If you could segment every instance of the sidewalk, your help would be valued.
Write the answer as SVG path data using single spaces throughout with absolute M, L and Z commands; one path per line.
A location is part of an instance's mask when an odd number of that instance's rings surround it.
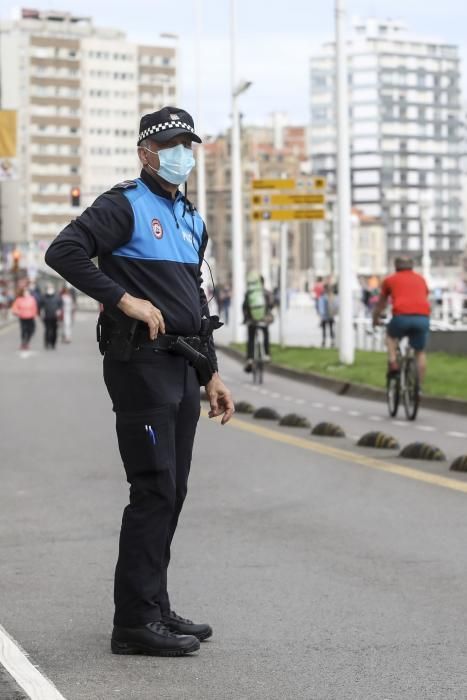
M 288 346 L 293 346 L 308 347 L 310 346 L 321 347 L 321 336 L 320 319 L 314 307 L 305 308 L 297 307 L 287 309 L 285 324 L 285 344 Z M 230 324 L 224 326 L 215 332 L 216 343 L 220 345 L 229 345 L 232 341 L 232 322 L 230 317 Z M 271 343 L 279 343 L 279 325 L 278 310 L 274 308 L 274 321 L 270 327 L 270 339 Z M 247 333 L 246 326 L 243 326 L 243 342 L 246 342 Z

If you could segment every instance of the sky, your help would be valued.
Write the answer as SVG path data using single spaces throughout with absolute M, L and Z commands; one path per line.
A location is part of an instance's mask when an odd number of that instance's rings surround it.
M 22 4 L 28 8 L 65 10 L 94 18 L 95 24 L 123 29 L 132 42 L 156 43 L 160 33 L 169 32 L 178 34 L 180 38 L 181 106 L 200 118 L 202 133 L 217 134 L 229 126 L 231 82 L 230 61 L 230 0 L 132 0 L 125 2 L 106 0 L 27 0 Z M 290 124 L 306 124 L 309 118 L 308 88 L 310 55 L 325 41 L 332 39 L 334 31 L 334 0 L 236 0 L 237 31 L 236 36 L 236 74 L 238 82 L 243 79 L 253 82 L 251 88 L 239 98 L 239 108 L 247 124 L 265 124 L 274 111 L 287 112 Z M 402 19 L 413 33 L 436 37 L 460 46 L 463 63 L 467 55 L 467 5 L 455 0 L 346 0 L 349 20 L 354 16 Z M 201 110 L 197 113 L 195 58 L 196 53 L 196 6 L 201 8 L 200 95 Z M 8 0 L 0 0 L 0 18 L 8 18 L 11 9 L 22 5 Z M 464 99 L 467 94 L 467 74 L 463 79 Z

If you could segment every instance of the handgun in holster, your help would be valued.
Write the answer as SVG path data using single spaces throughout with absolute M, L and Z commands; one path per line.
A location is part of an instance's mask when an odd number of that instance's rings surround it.
M 205 386 L 211 379 L 215 371 L 209 358 L 209 357 L 199 352 L 188 343 L 180 336 L 178 336 L 171 347 L 171 351 L 175 354 L 183 356 L 193 366 L 196 371 L 200 385 Z
M 127 362 L 131 359 L 132 354 L 135 349 L 134 338 L 138 325 L 138 321 L 128 317 L 124 314 L 120 313 L 113 315 L 107 311 L 99 314 L 96 330 L 97 340 L 101 354 L 118 361 Z

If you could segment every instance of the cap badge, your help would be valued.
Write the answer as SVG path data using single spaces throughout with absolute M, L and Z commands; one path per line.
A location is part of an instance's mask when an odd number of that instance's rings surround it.
M 151 223 L 154 236 L 158 239 L 161 239 L 163 235 L 163 229 L 161 224 L 159 220 L 157 219 L 153 219 Z
M 170 114 L 170 118 L 173 120 L 177 120 L 179 119 L 179 115 L 177 114 Z

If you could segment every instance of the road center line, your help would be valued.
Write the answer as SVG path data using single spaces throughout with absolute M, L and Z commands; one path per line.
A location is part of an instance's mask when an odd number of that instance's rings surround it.
M 353 452 L 314 441 L 310 439 L 301 438 L 257 425 L 238 418 L 233 418 L 229 424 L 234 428 L 255 434 L 265 438 L 335 458 L 344 462 L 349 462 L 377 470 L 393 474 L 414 480 L 460 492 L 467 493 L 467 482 L 449 478 L 444 476 L 424 472 L 413 468 L 384 461 Z M 202 416 L 208 417 L 207 411 L 203 409 Z
M 18 684 L 27 694 L 31 700 L 65 700 L 64 697 L 46 677 L 42 675 L 39 671 L 29 660 L 26 655 L 0 624 L 0 662 L 6 670 L 15 680 Z

